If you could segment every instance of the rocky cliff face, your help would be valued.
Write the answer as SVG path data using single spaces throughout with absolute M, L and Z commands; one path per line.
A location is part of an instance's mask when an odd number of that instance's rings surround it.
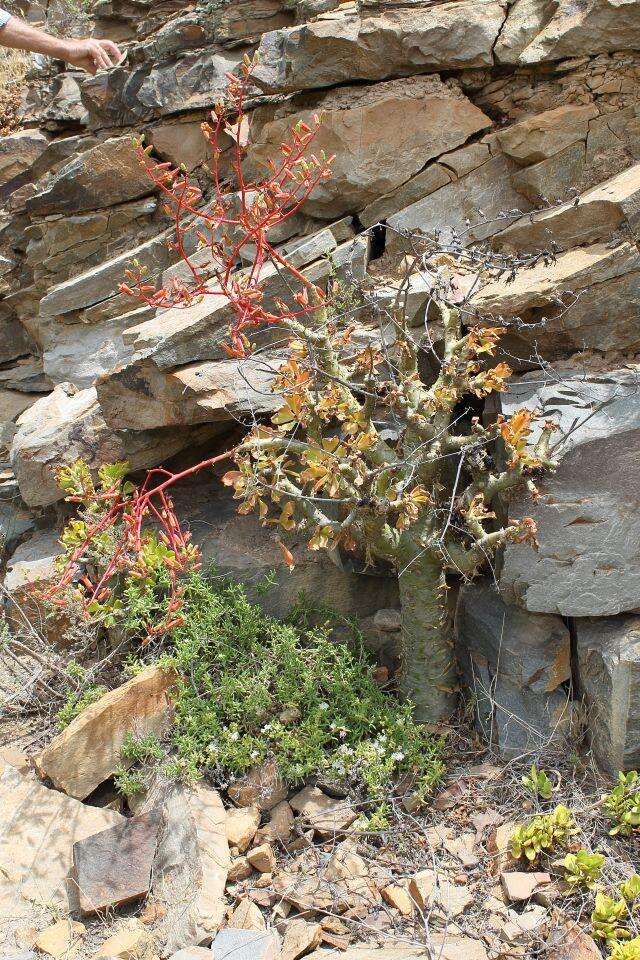
M 126 63 L 95 77 L 43 66 L 24 93 L 21 128 L 0 141 L 0 365 L 0 399 L 4 468 L 0 484 L 0 515 L 10 587 L 50 574 L 51 536 L 61 516 L 55 468 L 82 456 L 92 465 L 127 458 L 135 470 L 221 444 L 249 411 L 270 409 L 257 371 L 250 377 L 220 351 L 227 318 L 224 303 L 213 300 L 153 315 L 116 292 L 125 267 L 135 257 L 157 277 L 181 270 L 166 243 L 169 223 L 134 157 L 131 135 L 144 133 L 158 158 L 185 164 L 206 191 L 210 181 L 200 125 L 244 52 L 259 49 L 249 163 L 256 168 L 272 154 L 288 124 L 322 110 L 327 118 L 317 146 L 337 155 L 334 177 L 319 188 L 280 242 L 296 244 L 296 263 L 318 279 L 340 268 L 364 276 L 384 287 L 402 250 L 401 231 L 449 226 L 508 252 L 554 247 L 557 255 L 511 283 L 496 281 L 478 295 L 482 311 L 527 321 L 509 347 L 521 373 L 501 402 L 505 412 L 523 404 L 559 418 L 566 429 L 557 474 L 544 482 L 538 503 L 510 503 L 508 510 L 537 517 L 541 550 L 515 545 L 507 551 L 499 576 L 501 598 L 489 583 L 462 590 L 457 617 L 464 673 L 478 695 L 480 721 L 504 750 L 519 750 L 566 732 L 571 711 L 569 688 L 586 698 L 598 759 L 611 769 L 630 763 L 640 749 L 634 717 L 640 639 L 631 612 L 640 607 L 639 422 L 640 284 L 640 0 L 356 0 L 205 0 L 197 5 L 175 0 L 96 0 L 92 30 L 127 46 Z M 280 562 L 271 538 L 249 518 L 237 518 L 220 487 L 202 481 L 183 494 L 183 512 L 206 552 L 222 569 L 254 584 Z M 327 557 L 309 556 L 301 545 L 295 574 L 283 574 L 268 603 L 281 611 L 301 587 L 364 619 L 377 643 L 374 612 L 395 604 L 395 584 L 339 569 Z M 373 251 L 362 230 L 382 221 Z M 52 1 L 43 16 L 60 14 Z M 417 290 L 416 311 L 427 301 Z

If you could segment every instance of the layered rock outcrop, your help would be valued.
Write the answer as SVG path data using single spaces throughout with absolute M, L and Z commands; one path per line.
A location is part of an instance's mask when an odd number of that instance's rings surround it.
M 556 708 L 568 701 L 570 630 L 579 637 L 572 670 L 605 730 L 614 726 L 606 703 L 622 672 L 611 663 L 632 664 L 634 636 L 625 618 L 640 605 L 637 498 L 640 325 L 640 0 L 541 3 L 536 0 L 348 0 L 217 0 L 194 5 L 178 0 L 101 0 L 95 5 L 94 32 L 126 45 L 127 61 L 94 77 L 53 64 L 36 67 L 23 96 L 22 127 L 0 141 L 0 411 L 8 491 L 0 514 L 7 556 L 37 525 L 52 530 L 52 506 L 61 501 L 55 470 L 82 455 L 92 468 L 118 458 L 144 469 L 199 445 L 213 451 L 231 431 L 274 407 L 264 366 L 229 360 L 222 348 L 229 313 L 223 298 L 209 297 L 185 310 L 151 311 L 117 292 L 127 264 L 136 259 L 155 277 L 181 275 L 163 206 L 135 160 L 131 137 L 144 134 L 158 159 L 185 164 L 207 195 L 212 183 L 199 126 L 245 52 L 260 51 L 249 118 L 252 136 L 246 169 L 256 172 L 277 148 L 288 124 L 322 111 L 326 120 L 317 146 L 337 155 L 334 177 L 314 190 L 306 209 L 277 237 L 300 269 L 319 282 L 333 275 L 367 277 L 382 303 L 404 250 L 404 231 L 453 228 L 465 243 L 483 239 L 504 253 L 549 251 L 534 268 L 511 280 L 497 278 L 474 293 L 474 308 L 511 324 L 504 350 L 519 373 L 500 403 L 504 413 L 523 405 L 557 419 L 559 470 L 542 481 L 536 503 L 519 498 L 503 507 L 512 516 L 531 514 L 538 522 L 540 549 L 512 545 L 499 572 L 500 596 L 487 585 L 463 590 L 458 616 L 464 671 L 486 681 L 543 739 L 564 730 Z M 228 499 L 207 496 L 182 504 L 186 522 L 207 515 L 211 557 L 250 582 L 283 562 L 272 542 L 247 517 L 231 520 Z M 394 584 L 356 589 L 356 574 L 314 557 L 301 580 L 363 618 L 395 605 Z M 525 648 L 527 635 L 537 637 L 535 677 L 500 673 L 498 623 L 509 623 L 509 643 Z M 604 765 L 629 764 L 639 748 L 631 715 L 611 732 L 593 737 Z M 491 708 L 479 718 L 506 749 L 528 749 L 532 742 Z M 418 322 L 429 292 L 417 282 L 410 294 Z M 275 271 L 264 275 L 269 298 L 279 296 L 281 280 Z M 281 585 L 276 610 L 293 595 Z M 375 245 L 360 233 L 377 224 Z

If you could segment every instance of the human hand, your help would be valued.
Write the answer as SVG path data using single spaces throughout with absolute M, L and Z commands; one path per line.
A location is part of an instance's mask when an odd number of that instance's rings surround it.
M 123 55 L 115 43 L 109 40 L 87 38 L 89 39 L 72 40 L 66 41 L 63 50 L 63 59 L 74 66 L 81 68 L 94 75 L 101 69 L 105 69 L 115 65 L 123 59 Z

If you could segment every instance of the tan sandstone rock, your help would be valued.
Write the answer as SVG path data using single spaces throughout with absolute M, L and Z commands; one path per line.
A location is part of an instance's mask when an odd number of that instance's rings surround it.
M 169 720 L 171 707 L 170 691 L 175 679 L 175 675 L 156 666 L 150 666 L 122 686 L 108 693 L 87 708 L 43 750 L 37 759 L 37 768 L 42 777 L 46 777 L 69 795 L 83 799 L 112 774 L 121 761 L 120 752 L 123 741 L 128 733 L 143 736 L 151 733 L 158 734 L 165 729 Z
M 85 805 L 66 795 L 42 786 L 29 774 L 8 765 L 0 776 L 0 947 L 9 955 L 21 946 L 15 938 L 16 928 L 29 922 L 40 925 L 42 920 L 51 916 L 50 910 L 77 910 L 77 894 L 66 882 L 72 868 L 72 851 L 74 843 L 111 826 L 124 823 L 124 817 L 113 811 Z

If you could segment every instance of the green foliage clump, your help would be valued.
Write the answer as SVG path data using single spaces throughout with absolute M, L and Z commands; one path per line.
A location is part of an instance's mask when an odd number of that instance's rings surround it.
M 559 805 L 551 813 L 537 816 L 527 823 L 517 828 L 511 839 L 510 848 L 512 855 L 517 859 L 524 857 L 531 863 L 535 862 L 543 852 L 551 852 L 557 847 L 565 846 L 570 837 L 578 831 L 572 814 L 566 806 Z
M 625 774 L 619 772 L 618 783 L 610 793 L 603 796 L 603 809 L 614 825 L 609 832 L 611 836 L 621 835 L 629 836 L 640 827 L 640 784 L 637 771 L 631 771 Z
M 586 849 L 581 849 L 575 853 L 569 853 L 562 862 L 564 869 L 564 881 L 573 889 L 584 887 L 594 889 L 600 876 L 605 859 L 604 855 L 596 853 L 589 853 Z
M 627 902 L 623 897 L 616 899 L 600 891 L 596 893 L 594 909 L 591 916 L 592 933 L 595 938 L 603 940 L 609 945 L 616 943 L 617 941 L 629 939 L 631 935 L 627 925 L 629 910 Z
M 201 574 L 192 574 L 185 584 L 183 625 L 173 630 L 173 652 L 164 659 L 180 674 L 176 696 L 174 742 L 181 771 L 193 777 L 205 772 L 220 785 L 265 760 L 273 758 L 285 780 L 293 786 L 313 774 L 344 784 L 373 799 L 382 796 L 399 776 L 412 775 L 415 790 L 425 796 L 443 775 L 442 743 L 412 719 L 411 705 L 383 692 L 372 680 L 373 666 L 358 643 L 353 648 L 332 638 L 327 625 L 312 627 L 298 621 L 284 623 L 271 618 L 249 601 L 241 585 L 230 585 L 214 588 Z
M 79 664 L 72 660 L 66 665 L 66 674 L 71 685 L 66 689 L 64 702 L 56 714 L 57 725 L 59 729 L 64 729 L 84 710 L 107 693 L 107 688 L 103 685 L 85 683 L 89 673 Z
M 626 942 L 614 944 L 610 956 L 610 960 L 640 960 L 640 937 L 636 937 Z
M 534 795 L 546 800 L 550 799 L 552 795 L 552 784 L 544 770 L 538 771 L 536 765 L 532 764 L 528 775 L 523 776 L 522 781 L 523 785 L 533 793 Z
M 619 888 L 621 896 L 629 903 L 633 903 L 640 895 L 640 875 L 634 873 L 630 878 L 622 883 Z
M 128 732 L 121 746 L 120 757 L 121 762 L 115 771 L 114 779 L 117 790 L 123 795 L 130 798 L 140 794 L 144 791 L 148 777 L 150 765 L 157 764 L 165 758 L 165 752 L 158 738 L 153 733 L 139 738 Z M 141 764 L 147 765 L 142 768 Z

